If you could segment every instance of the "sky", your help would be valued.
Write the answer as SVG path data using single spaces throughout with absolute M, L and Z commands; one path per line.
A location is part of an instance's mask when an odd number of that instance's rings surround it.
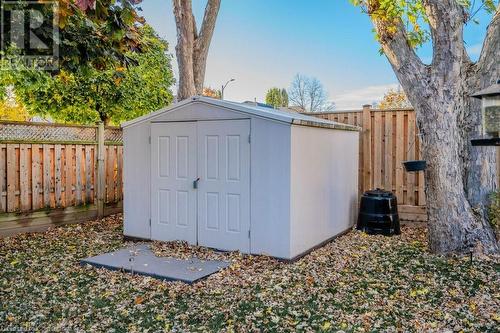
M 225 99 L 236 101 L 254 100 L 264 101 L 266 92 L 270 87 L 288 88 L 297 73 L 318 78 L 324 86 L 331 101 L 335 102 L 337 110 L 358 109 L 363 105 L 378 101 L 389 88 L 397 89 L 398 82 L 387 59 L 378 53 L 380 48 L 374 37 L 373 29 L 369 18 L 347 0 L 222 0 L 221 6 L 208 56 L 205 85 L 218 89 L 231 78 L 235 79 L 225 90 Z M 171 0 L 143 0 L 140 6 L 145 19 L 169 44 L 170 51 L 175 58 L 176 30 Z M 465 28 L 464 38 L 472 60 L 478 58 L 490 16 L 482 11 L 478 16 L 479 24 L 470 24 Z M 193 0 L 193 8 L 199 29 L 207 0 Z M 432 45 L 424 45 L 418 51 L 419 56 L 427 63 L 432 59 Z M 174 59 L 174 70 L 177 78 L 177 65 Z

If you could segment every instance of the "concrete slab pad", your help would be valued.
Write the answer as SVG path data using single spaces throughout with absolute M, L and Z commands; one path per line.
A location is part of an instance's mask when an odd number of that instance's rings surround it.
M 95 267 L 113 270 L 121 270 L 132 273 L 149 276 L 160 279 L 174 281 L 182 281 L 186 283 L 193 283 L 229 266 L 229 262 L 213 260 L 201 260 L 196 258 L 192 258 L 187 260 L 168 257 L 156 257 L 147 244 L 142 244 L 125 248 L 117 251 L 104 254 L 80 260 L 81 265 L 89 264 Z

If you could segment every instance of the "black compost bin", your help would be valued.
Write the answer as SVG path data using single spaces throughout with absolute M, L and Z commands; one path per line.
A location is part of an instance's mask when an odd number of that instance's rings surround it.
M 365 232 L 369 234 L 380 234 L 387 235 L 400 234 L 400 224 L 397 207 L 397 197 L 391 192 L 378 189 L 365 192 L 361 197 L 360 208 L 357 225 L 357 229 Z

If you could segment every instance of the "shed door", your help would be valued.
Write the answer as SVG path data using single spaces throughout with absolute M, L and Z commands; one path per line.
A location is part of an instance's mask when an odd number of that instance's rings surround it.
M 152 239 L 165 241 L 176 240 L 183 240 L 196 245 L 196 193 L 193 187 L 193 181 L 197 176 L 196 156 L 197 152 L 196 129 L 196 122 L 179 122 L 173 123 L 152 124 L 151 133 L 151 155 L 152 159 L 151 170 L 151 189 L 152 193 L 151 202 L 152 207 L 151 234 Z
M 250 240 L 249 236 L 250 224 L 250 145 L 249 141 L 250 129 L 250 120 L 224 120 L 222 121 L 206 121 L 198 122 L 198 174 L 200 178 L 198 193 L 198 244 L 224 250 L 239 250 L 246 253 L 250 253 Z
M 249 141 L 250 127 L 250 120 L 225 120 L 220 121 L 178 122 L 152 124 L 151 134 L 152 162 L 151 174 L 152 206 L 151 238 L 164 241 L 177 240 L 184 240 L 194 244 L 226 250 L 237 250 L 250 253 L 250 145 Z M 197 188 L 193 184 L 198 177 Z

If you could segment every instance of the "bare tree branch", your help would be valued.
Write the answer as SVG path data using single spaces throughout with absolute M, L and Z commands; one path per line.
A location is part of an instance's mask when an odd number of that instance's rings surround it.
M 294 78 L 292 82 L 291 86 L 289 90 L 289 99 L 291 104 L 300 107 L 304 112 L 307 108 L 307 91 L 306 93 L 307 78 L 301 74 L 297 74 Z
M 310 78 L 300 74 L 297 74 L 292 82 L 289 92 L 289 98 L 290 104 L 297 106 L 304 111 L 315 112 L 324 111 L 324 110 L 333 108 L 333 106 L 328 104 L 327 97 L 327 93 L 320 81 L 316 78 Z

